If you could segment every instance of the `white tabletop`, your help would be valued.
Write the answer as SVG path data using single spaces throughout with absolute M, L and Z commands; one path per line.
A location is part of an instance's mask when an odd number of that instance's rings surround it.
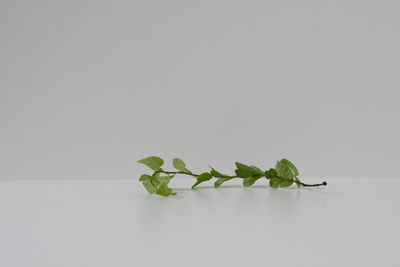
M 400 179 L 328 179 L 328 186 L 324 188 L 305 188 L 269 189 L 264 181 L 258 181 L 252 188 L 244 188 L 233 182 L 215 190 L 210 183 L 201 185 L 195 190 L 188 189 L 194 181 L 175 178 L 171 185 L 178 193 L 176 197 L 166 198 L 147 194 L 137 180 L 31 181 L 0 181 L 0 266 L 11 267 L 105 266 L 265 266 L 399 266 L 398 244 L 400 239 Z

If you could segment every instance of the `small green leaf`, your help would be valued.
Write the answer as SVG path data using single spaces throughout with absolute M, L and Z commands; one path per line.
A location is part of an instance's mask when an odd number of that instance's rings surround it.
M 244 164 L 237 162 L 235 162 L 235 164 L 237 168 L 235 171 L 235 172 L 238 177 L 244 178 L 252 176 L 258 173 L 258 171 Z
M 257 176 L 253 176 L 245 178 L 244 177 L 243 184 L 244 186 L 248 187 L 254 184 L 257 180 L 261 178 L 263 176 L 255 175 Z
M 270 187 L 274 188 L 283 187 L 290 187 L 288 186 L 292 185 L 293 181 L 285 179 L 279 178 L 271 178 L 269 182 Z
M 223 183 L 232 179 L 233 178 L 219 178 L 215 181 L 214 186 L 217 188 L 223 184 L 221 183 Z
M 256 170 L 259 175 L 264 176 L 264 172 L 259 168 L 255 166 L 248 166 L 251 168 L 255 170 Z
M 173 194 L 172 191 L 172 189 L 167 186 L 167 184 L 163 183 L 165 184 L 161 184 L 161 185 L 156 192 L 156 194 L 166 197 Z
M 224 178 L 228 176 L 228 175 L 223 174 L 215 170 L 214 168 L 210 167 L 211 169 L 210 173 L 213 177 L 220 178 Z
M 296 176 L 295 180 L 297 183 L 296 184 L 299 189 L 301 186 L 300 181 Z
M 156 178 L 159 183 L 160 181 L 160 184 L 167 184 L 169 183 L 171 178 L 173 177 L 170 176 L 161 176 L 157 178 Z
M 141 174 L 139 181 L 143 181 L 152 179 L 152 176 L 144 174 L 142 176 Z
M 291 166 L 288 162 L 287 160 L 282 160 L 277 162 L 275 169 L 278 177 L 270 179 L 270 186 L 274 188 L 281 187 L 287 187 L 293 184 L 294 174 L 294 172 L 298 170 L 294 166 L 294 171 Z M 282 179 L 282 178 L 286 178 L 287 179 Z
M 277 177 L 275 176 L 279 176 L 278 175 L 275 169 L 271 168 L 269 170 L 265 171 L 265 176 L 267 179 L 271 179 Z
M 153 185 L 157 187 L 161 184 L 158 180 L 159 176 L 155 177 L 154 177 L 150 180 L 149 180 Z
M 213 176 L 209 173 L 207 172 L 205 172 L 201 174 L 197 177 L 197 182 L 192 186 L 192 190 L 193 189 L 198 185 L 203 182 L 212 179 Z
M 286 187 L 288 187 L 292 185 L 293 183 L 293 181 L 289 180 L 283 180 L 279 185 L 281 188 Z
M 295 177 L 299 175 L 299 173 L 296 167 L 293 163 L 286 159 L 282 159 L 281 162 L 285 164 L 292 170 L 293 174 Z
M 185 164 L 182 160 L 178 158 L 174 158 L 173 161 L 173 166 L 178 170 L 182 172 L 192 173 L 190 172 L 192 171 L 190 171 L 186 168 Z
M 276 167 L 275 168 L 278 175 L 278 176 L 286 178 L 293 179 L 294 177 L 294 175 L 290 167 L 283 161 L 277 161 Z
M 269 172 L 271 173 L 269 174 L 273 176 L 270 178 L 273 178 L 277 176 L 278 176 L 278 174 L 276 170 L 272 168 L 270 168 Z
M 148 192 L 148 193 L 152 194 L 156 192 L 157 191 L 157 187 L 150 181 L 152 180 L 146 180 L 142 182 L 144 187 L 145 187 Z
M 274 188 L 278 188 L 279 187 L 280 179 L 276 178 L 271 178 L 269 182 L 270 187 Z
M 197 177 L 197 180 L 202 181 L 207 181 L 211 179 L 212 179 L 212 175 L 210 174 L 211 173 L 205 172 L 201 174 Z
M 160 167 L 164 164 L 164 160 L 159 157 L 155 156 L 152 156 L 145 158 L 138 161 L 138 162 L 143 164 L 156 171 L 161 169 Z

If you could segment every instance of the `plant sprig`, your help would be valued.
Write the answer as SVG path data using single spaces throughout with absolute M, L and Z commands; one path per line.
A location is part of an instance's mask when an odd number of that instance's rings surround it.
M 287 159 L 283 159 L 277 162 L 275 168 L 271 168 L 263 172 L 260 168 L 251 165 L 249 166 L 239 162 L 235 162 L 236 167 L 235 171 L 235 175 L 229 175 L 223 174 L 210 167 L 211 171 L 196 174 L 187 169 L 185 164 L 180 158 L 173 158 L 173 165 L 178 171 L 166 171 L 161 168 L 165 162 L 162 158 L 155 156 L 151 156 L 140 160 L 137 162 L 144 164 L 154 171 L 152 175 L 142 174 L 139 180 L 150 194 L 157 194 L 165 197 L 176 194 L 168 185 L 171 179 L 178 174 L 187 175 L 196 178 L 196 181 L 192 188 L 193 189 L 200 184 L 213 178 L 217 179 L 214 183 L 215 188 L 221 186 L 223 183 L 236 178 L 243 179 L 243 185 L 246 187 L 253 185 L 258 180 L 264 177 L 269 181 L 269 186 L 273 188 L 282 188 L 291 186 L 292 184 L 296 184 L 299 189 L 301 186 L 308 187 L 326 186 L 328 182 L 324 182 L 315 184 L 307 184 L 300 181 L 298 177 L 299 173 L 295 165 Z

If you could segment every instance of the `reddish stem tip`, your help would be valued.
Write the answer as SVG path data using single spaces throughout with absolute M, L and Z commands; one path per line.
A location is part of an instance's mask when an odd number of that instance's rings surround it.
M 325 181 L 322 183 L 325 187 L 327 184 L 327 182 Z

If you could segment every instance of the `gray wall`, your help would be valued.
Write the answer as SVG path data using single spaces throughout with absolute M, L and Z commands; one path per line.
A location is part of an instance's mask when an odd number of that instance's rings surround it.
M 305 177 L 397 176 L 400 161 L 399 124 L 400 5 L 398 1 L 320 1 L 92 1 L 0 0 L 0 179 L 36 179 L 136 177 L 146 169 L 134 161 L 149 155 L 160 155 L 170 159 L 179 155 L 196 171 L 211 165 L 226 172 L 232 171 L 235 160 L 258 165 L 263 168 L 271 167 L 277 159 L 285 157 L 296 163 Z

